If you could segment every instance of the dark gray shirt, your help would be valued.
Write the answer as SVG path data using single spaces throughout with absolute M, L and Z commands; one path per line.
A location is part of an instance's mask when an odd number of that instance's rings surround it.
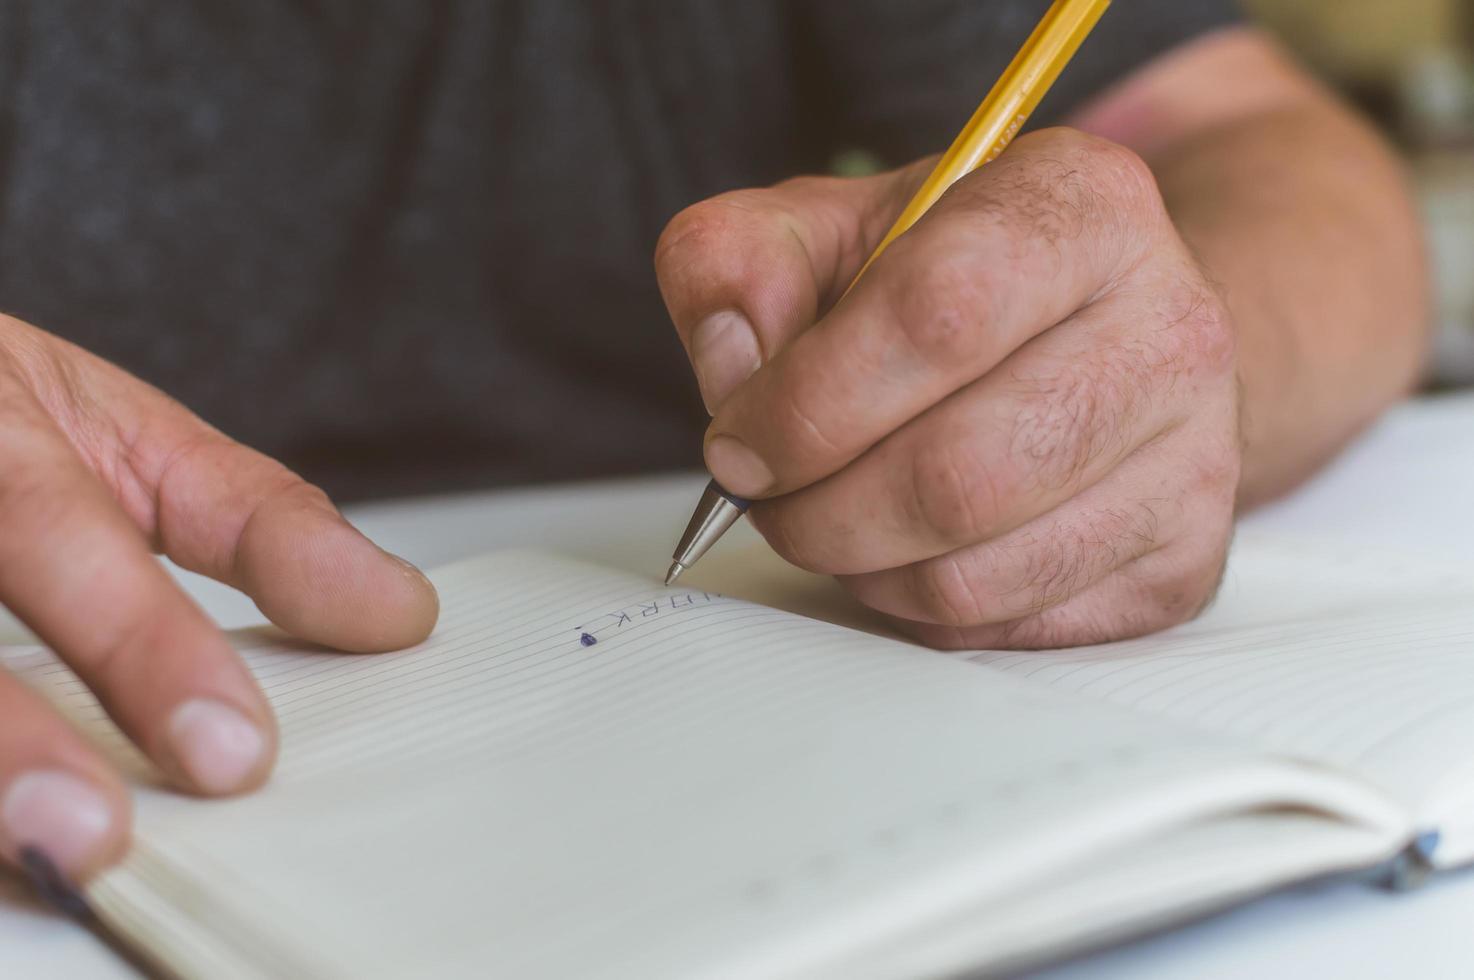
M 823 169 L 839 149 L 858 148 L 897 163 L 944 148 L 1048 4 L 1043 0 L 168 0 L 0 0 L 0 308 L 91 349 L 161 387 L 220 427 L 348 498 L 697 465 L 705 413 L 652 279 L 650 255 L 663 223 L 682 206 L 719 191 Z M 1229 0 L 1118 0 L 1035 119 L 1047 123 L 1158 53 L 1234 18 Z

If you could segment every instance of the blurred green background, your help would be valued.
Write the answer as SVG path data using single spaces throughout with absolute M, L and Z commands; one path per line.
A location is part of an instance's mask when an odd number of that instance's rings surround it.
M 1309 66 L 1347 95 L 1380 124 L 1409 159 L 1426 219 L 1434 263 L 1438 316 L 1438 336 L 1432 372 L 1437 383 L 1474 384 L 1474 0 L 1243 0 L 1247 8 L 1287 42 Z

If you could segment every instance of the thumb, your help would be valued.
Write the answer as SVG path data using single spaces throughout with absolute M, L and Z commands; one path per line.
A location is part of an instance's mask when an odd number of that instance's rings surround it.
M 898 170 L 862 178 L 800 177 L 766 188 L 728 192 L 690 206 L 675 216 L 663 231 L 655 253 L 656 274 L 666 305 L 691 361 L 708 411 L 713 413 L 736 387 L 817 320 L 842 294 L 931 166 L 929 159 Z

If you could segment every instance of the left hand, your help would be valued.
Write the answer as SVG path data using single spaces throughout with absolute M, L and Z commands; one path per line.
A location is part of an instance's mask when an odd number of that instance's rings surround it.
M 1021 137 L 1005 155 L 960 181 L 871 267 L 850 293 L 838 299 L 932 162 L 864 179 L 801 178 L 766 189 L 727 193 L 682 211 L 666 229 L 656 255 L 658 280 L 714 417 L 705 441 L 708 469 L 730 491 L 761 499 L 751 510 L 753 521 L 779 554 L 803 568 L 836 575 L 862 602 L 895 617 L 923 641 L 942 647 L 1051 647 L 1100 642 L 1151 632 L 1191 618 L 1213 597 L 1231 536 L 1241 452 L 1234 328 L 1225 303 L 1176 231 L 1149 169 L 1131 150 L 1062 128 Z

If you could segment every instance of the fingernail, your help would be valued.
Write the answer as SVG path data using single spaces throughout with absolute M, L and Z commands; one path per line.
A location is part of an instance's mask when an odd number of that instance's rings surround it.
M 725 310 L 710 315 L 696 325 L 692 335 L 692 361 L 704 402 L 709 414 L 714 414 L 717 408 L 738 386 L 755 372 L 761 364 L 761 353 L 756 334 L 748 320 L 737 311 Z
M 416 565 L 398 555 L 386 551 L 385 554 L 400 566 L 406 577 L 419 584 L 433 588 L 433 585 L 423 571 Z
M 735 437 L 726 434 L 714 437 L 706 447 L 705 456 L 709 471 L 723 487 L 732 492 L 744 496 L 760 496 L 772 485 L 774 478 L 770 469 L 756 453 Z
M 102 794 L 80 778 L 60 770 L 40 770 L 23 773 L 12 781 L 0 806 L 0 825 L 15 853 L 26 847 L 36 847 L 68 874 L 78 874 L 96 858 L 113 825 L 112 811 Z
M 259 729 L 238 711 L 218 701 L 197 699 L 183 703 L 175 710 L 170 721 L 169 733 L 175 756 L 191 779 L 203 790 L 213 793 L 226 793 L 239 789 L 260 763 L 266 742 Z

